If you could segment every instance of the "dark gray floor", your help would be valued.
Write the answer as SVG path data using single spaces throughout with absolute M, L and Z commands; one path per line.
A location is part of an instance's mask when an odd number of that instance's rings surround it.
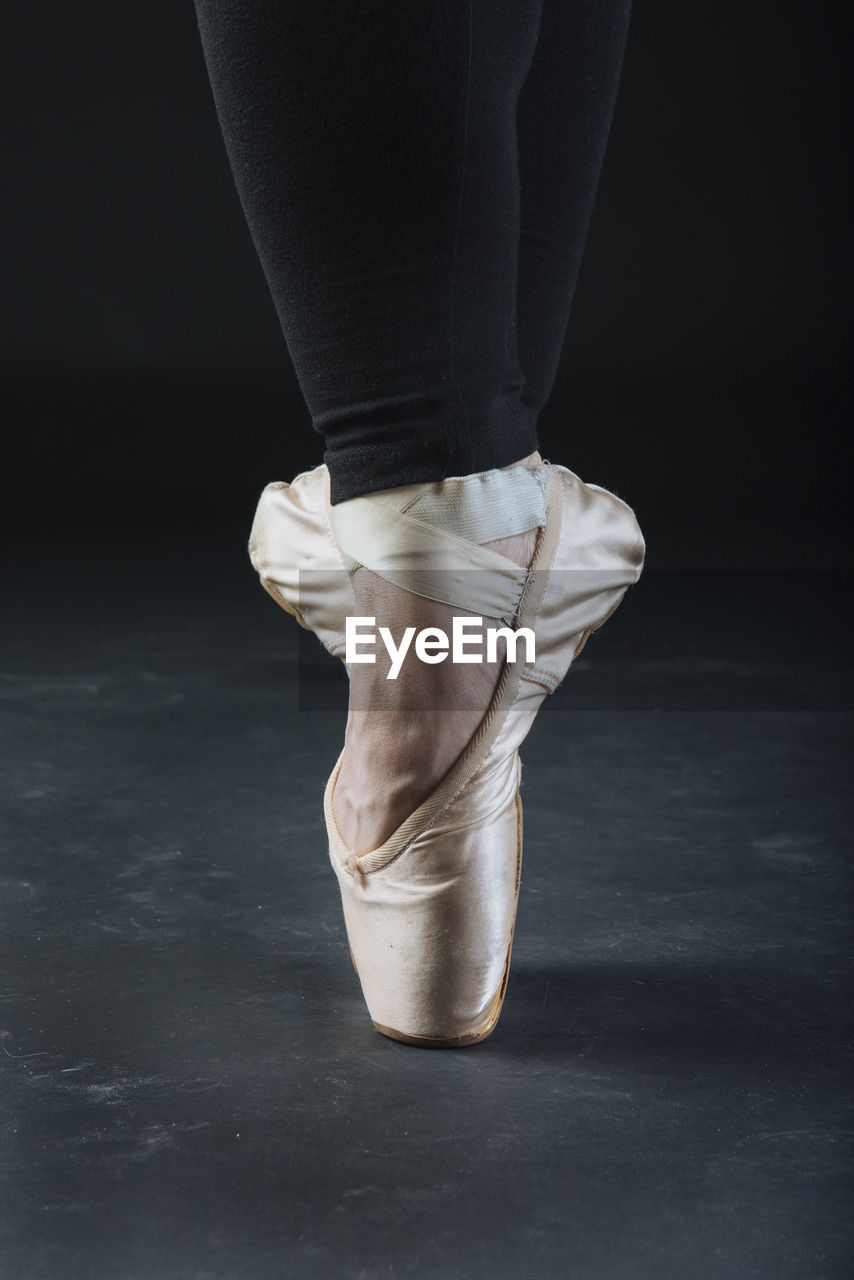
M 202 555 L 185 536 L 178 551 L 161 547 L 112 559 L 98 548 L 19 549 L 13 585 L 4 587 L 2 788 L 2 1265 L 3 1280 L 214 1280 L 535 1277 L 581 1280 L 828 1280 L 849 1275 L 852 1262 L 849 943 L 847 909 L 848 647 L 832 621 L 844 587 L 839 575 L 649 572 L 540 716 L 525 751 L 526 842 L 522 893 L 509 994 L 497 1032 L 470 1050 L 432 1054 L 389 1041 L 373 1032 L 350 964 L 321 822 L 320 793 L 343 731 L 340 711 L 297 707 L 297 629 L 259 590 L 239 553 Z

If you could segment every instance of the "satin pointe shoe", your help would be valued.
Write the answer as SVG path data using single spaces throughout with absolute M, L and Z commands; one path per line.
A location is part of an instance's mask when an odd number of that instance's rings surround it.
M 355 612 L 351 574 L 361 565 L 407 590 L 534 634 L 535 654 L 529 661 L 524 642 L 509 650 L 488 709 L 465 749 L 437 788 L 379 847 L 359 855 L 347 847 L 335 823 L 333 800 L 343 752 L 327 781 L 324 802 L 330 859 L 339 883 L 350 950 L 373 1025 L 386 1036 L 423 1047 L 457 1047 L 483 1040 L 496 1026 L 506 992 L 521 873 L 522 831 L 519 749 L 544 699 L 559 686 L 590 635 L 608 619 L 641 573 L 646 546 L 632 509 L 618 497 L 559 466 L 544 463 L 386 490 L 331 506 L 326 466 L 300 474 L 292 484 L 269 484 L 260 498 L 249 546 L 251 560 L 269 594 L 338 657 L 346 658 L 345 620 Z M 534 558 L 528 570 L 479 544 L 537 529 Z

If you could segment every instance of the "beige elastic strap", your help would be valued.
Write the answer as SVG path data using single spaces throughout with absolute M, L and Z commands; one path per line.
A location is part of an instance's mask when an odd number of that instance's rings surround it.
M 547 469 L 519 467 L 386 490 L 335 505 L 333 515 L 336 539 L 350 571 L 362 566 L 410 592 L 485 616 L 511 621 L 515 616 L 529 570 L 479 544 L 542 526 L 545 522 L 545 484 Z

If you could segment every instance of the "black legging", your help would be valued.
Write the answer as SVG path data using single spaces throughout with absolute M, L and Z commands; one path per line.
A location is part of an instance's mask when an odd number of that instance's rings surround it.
M 214 97 L 241 200 L 315 427 L 324 436 L 334 503 L 378 489 L 509 465 L 537 448 L 537 419 L 553 385 L 616 94 L 631 0 L 195 0 Z

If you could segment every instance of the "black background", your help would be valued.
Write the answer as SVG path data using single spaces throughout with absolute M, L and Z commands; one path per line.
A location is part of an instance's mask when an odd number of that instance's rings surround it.
M 545 454 L 630 499 L 648 536 L 650 566 L 839 567 L 846 562 L 846 314 L 849 261 L 844 200 L 847 53 L 842 3 L 659 3 L 635 7 L 621 93 L 559 380 L 541 430 Z M 17 539 L 81 530 L 121 540 L 184 527 L 242 542 L 261 486 L 320 460 L 321 440 L 313 434 L 237 199 L 217 123 L 190 2 L 158 0 L 130 8 L 99 3 L 76 7 L 51 2 L 17 7 L 6 25 L 7 196 L 3 203 L 7 260 L 3 330 L 6 463 L 2 485 L 3 522 Z

